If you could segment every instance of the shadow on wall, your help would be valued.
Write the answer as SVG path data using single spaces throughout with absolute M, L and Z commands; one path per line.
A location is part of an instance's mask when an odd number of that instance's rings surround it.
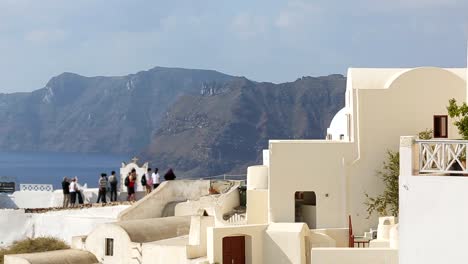
M 0 193 L 0 209 L 18 209 L 18 207 L 10 195 L 5 193 Z
M 266 235 L 265 235 L 264 239 L 265 239 L 264 249 L 265 263 L 278 263 L 291 264 L 295 264 L 283 251 L 283 250 L 280 245 L 277 244 L 275 240 L 273 240 L 270 236 Z

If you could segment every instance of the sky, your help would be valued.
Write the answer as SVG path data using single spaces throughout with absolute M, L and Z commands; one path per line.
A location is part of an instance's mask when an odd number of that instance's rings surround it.
M 30 91 L 44 87 L 49 79 L 63 72 L 72 72 L 87 76 L 106 76 L 125 75 L 159 66 L 210 69 L 259 81 L 283 82 L 292 81 L 303 76 L 318 76 L 339 73 L 345 75 L 348 67 L 415 67 L 420 66 L 465 67 L 468 33 L 468 0 L 238 0 L 232 1 L 222 0 L 0 0 L 0 92 L 5 93 Z

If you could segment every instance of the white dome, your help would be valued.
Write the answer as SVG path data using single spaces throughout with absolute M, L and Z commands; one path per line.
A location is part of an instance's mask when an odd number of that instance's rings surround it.
M 348 139 L 347 119 L 347 115 L 349 112 L 348 108 L 344 107 L 339 111 L 337 113 L 332 120 L 328 129 L 327 130 L 327 137 L 328 139 L 331 135 L 331 140 L 340 140 L 343 136 L 344 138 L 342 139 Z

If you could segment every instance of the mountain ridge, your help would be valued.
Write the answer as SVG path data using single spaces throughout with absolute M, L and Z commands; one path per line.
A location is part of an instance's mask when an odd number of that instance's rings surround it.
M 158 67 L 122 76 L 96 76 L 88 77 L 66 71 L 50 79 L 44 87 L 28 93 L 0 94 L 0 119 L 4 121 L 0 129 L 0 148 L 4 151 L 35 151 L 124 153 L 130 155 L 140 155 L 160 167 L 173 167 L 186 176 L 210 175 L 244 170 L 245 166 L 260 161 L 260 153 L 270 138 L 323 138 L 325 130 L 334 114 L 344 105 L 344 90 L 346 79 L 342 74 L 317 77 L 306 76 L 287 83 L 258 82 L 212 70 Z

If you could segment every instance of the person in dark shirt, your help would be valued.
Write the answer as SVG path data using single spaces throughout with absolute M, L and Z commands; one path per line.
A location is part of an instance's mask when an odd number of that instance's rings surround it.
M 68 207 L 70 203 L 70 194 L 69 189 L 70 183 L 68 178 L 66 177 L 64 177 L 62 182 L 63 196 L 63 207 Z
M 166 181 L 170 180 L 174 180 L 176 179 L 176 175 L 174 173 L 172 168 L 171 168 L 165 173 L 164 178 Z
M 104 203 L 106 203 L 106 199 L 107 183 L 107 174 L 102 172 L 101 177 L 98 182 L 99 191 L 98 194 L 97 202 L 98 204 L 101 200 Z
M 111 188 L 110 193 L 111 191 L 110 196 L 111 202 L 117 201 L 117 187 L 118 183 L 115 173 L 116 175 L 115 171 L 112 171 L 111 174 L 110 178 L 109 176 L 110 190 Z

